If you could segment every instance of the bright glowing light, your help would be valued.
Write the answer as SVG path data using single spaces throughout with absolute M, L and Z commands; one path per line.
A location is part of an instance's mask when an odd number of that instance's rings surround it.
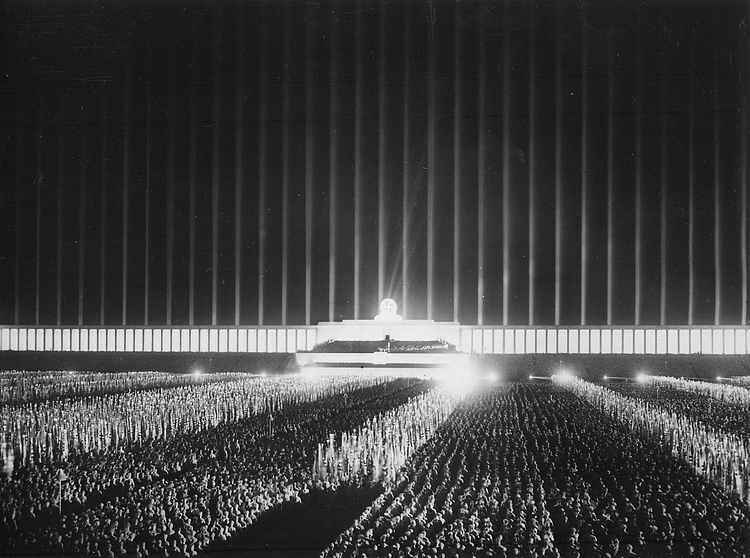
M 202 370 L 199 368 L 197 368 L 193 370 L 192 375 L 196 377 L 200 377 L 202 374 Z
M 719 376 L 717 376 L 716 379 L 718 381 L 722 381 L 723 379 L 723 377 Z
M 377 321 L 399 321 L 403 319 L 397 312 L 397 305 L 395 301 L 390 298 L 386 298 L 381 301 L 379 309 L 380 309 L 380 313 L 374 318 Z
M 568 370 L 561 370 L 561 371 L 556 374 L 556 375 L 559 379 L 564 381 L 568 381 L 574 378 L 575 378 L 574 374 Z
M 498 383 L 500 378 L 499 377 L 499 373 L 494 371 L 487 374 L 486 379 L 489 383 L 494 384 Z
M 464 372 L 456 370 L 447 370 L 439 379 L 440 385 L 455 394 L 462 395 L 468 394 L 470 392 L 474 389 L 478 380 L 478 376 L 474 374 Z
M 636 377 L 636 381 L 640 383 L 645 383 L 648 377 L 648 375 L 644 373 L 638 373 Z
M 265 371 L 261 371 L 260 375 L 261 377 L 265 377 L 267 376 L 267 372 L 264 370 Z
M 608 376 L 606 375 L 604 375 L 603 378 L 604 381 L 607 381 L 608 380 Z

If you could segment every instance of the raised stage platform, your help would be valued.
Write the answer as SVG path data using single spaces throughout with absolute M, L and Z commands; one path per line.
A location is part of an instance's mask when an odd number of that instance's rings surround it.
M 365 320 L 345 320 L 341 322 L 322 322 L 318 324 L 316 337 L 319 346 L 332 341 L 380 341 L 384 340 L 422 342 L 443 341 L 455 347 L 460 345 L 460 324 L 456 322 L 436 322 L 432 320 L 405 320 L 396 314 L 395 302 L 387 298 L 381 305 L 381 313 L 375 319 Z M 414 371 L 467 371 L 470 358 L 470 354 L 454 353 L 383 351 L 367 353 L 342 353 L 298 352 L 295 356 L 297 363 L 303 371 L 307 368 L 313 368 L 317 371 L 323 370 L 360 369 L 395 370 L 402 369 Z
M 443 340 L 456 347 L 460 346 L 460 337 L 461 327 L 458 322 L 436 322 L 432 320 L 381 320 L 344 320 L 340 322 L 320 322 L 317 326 L 317 343 L 321 344 L 330 341 L 359 341 L 382 340 L 389 336 L 391 340 L 416 341 L 428 341 Z
M 380 367 L 443 368 L 463 368 L 467 366 L 472 358 L 470 354 L 455 353 L 451 354 L 441 353 L 415 353 L 375 352 L 373 353 L 296 353 L 295 357 L 297 363 L 300 367 L 311 366 L 323 367 L 327 366 L 334 367 L 348 366 L 358 368 Z

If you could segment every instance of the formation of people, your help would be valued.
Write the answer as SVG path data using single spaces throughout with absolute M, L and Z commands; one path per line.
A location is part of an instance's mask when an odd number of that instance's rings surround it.
M 215 427 L 181 432 L 165 439 L 156 437 L 132 441 L 130 445 L 70 453 L 67 460 L 19 463 L 12 475 L 0 475 L 0 549 L 46 549 L 109 555 L 125 552 L 140 555 L 165 552 L 191 556 L 214 540 L 230 537 L 233 532 L 252 523 L 261 513 L 290 501 L 297 501 L 314 485 L 309 465 L 323 433 L 349 430 L 427 390 L 430 383 L 414 379 L 389 380 L 383 377 L 350 376 L 312 379 L 293 377 L 263 379 L 286 403 L 274 409 L 218 423 Z M 187 406 L 200 417 L 201 409 Z M 163 390 L 163 396 L 168 399 L 171 390 Z M 150 420 L 160 421 L 159 416 L 149 415 Z
M 716 388 L 678 379 L 599 385 L 575 379 L 492 385 L 468 393 L 431 381 L 371 375 L 312 377 L 291 376 L 260 378 L 239 377 L 180 386 L 160 386 L 122 391 L 115 377 L 107 394 L 65 397 L 57 394 L 44 401 L 1 404 L 0 551 L 45 550 L 112 556 L 120 554 L 192 556 L 215 541 L 227 540 L 268 511 L 303 501 L 311 491 L 329 491 L 344 486 L 382 485 L 385 490 L 323 553 L 326 558 L 352 556 L 527 556 L 544 558 L 658 556 L 741 556 L 749 552 L 750 525 L 747 424 L 724 421 L 744 408 L 735 396 L 723 397 Z M 40 446 L 22 451 L 23 435 L 48 429 L 52 434 L 35 438 Z M 102 443 L 81 444 L 80 435 L 95 430 Z M 119 430 L 109 438 L 96 425 L 107 420 Z M 79 434 L 70 435 L 74 423 L 81 423 Z M 129 413 L 136 426 L 120 421 Z
M 15 463 L 32 464 L 65 461 L 71 453 L 101 452 L 112 448 L 117 449 L 155 439 L 167 439 L 181 433 L 210 428 L 227 421 L 231 422 L 262 413 L 275 413 L 286 405 L 301 403 L 329 395 L 347 385 L 351 388 L 385 381 L 377 376 L 361 376 L 349 383 L 336 380 L 312 379 L 300 376 L 260 378 L 249 374 L 235 374 L 218 381 L 191 383 L 174 388 L 172 375 L 164 375 L 164 385 L 155 386 L 150 382 L 151 388 L 122 391 L 120 383 L 113 379 L 112 391 L 96 396 L 55 398 L 29 403 L 4 405 L 0 427 L 0 447 L 12 448 Z
M 725 381 L 713 382 L 666 376 L 647 376 L 643 383 L 669 387 L 685 391 L 693 392 L 700 395 L 704 395 L 718 400 L 744 406 L 745 408 L 750 407 L 750 390 L 742 387 L 743 383 L 746 385 L 750 385 L 736 378 L 732 378 Z
M 644 384 L 609 384 L 607 388 L 576 379 L 565 379 L 562 385 L 574 391 L 607 414 L 628 425 L 632 431 L 645 438 L 666 444 L 674 455 L 689 464 L 696 473 L 715 483 L 729 493 L 734 493 L 743 501 L 750 504 L 750 426 L 747 421 L 749 409 L 737 404 L 708 397 L 696 391 L 688 380 L 653 380 Z
M 393 485 L 399 471 L 413 452 L 424 444 L 448 417 L 465 394 L 442 386 L 415 397 L 399 407 L 377 416 L 350 432 L 342 432 L 338 440 L 330 433 L 327 444 L 319 443 L 313 467 L 313 478 L 328 487 L 335 483 L 380 483 L 387 487 Z
M 0 371 L 0 405 L 43 402 L 54 399 L 93 396 L 101 396 L 133 391 L 186 386 L 218 382 L 231 381 L 247 377 L 247 373 L 233 372 L 203 374 L 199 372 L 188 374 L 168 373 L 149 371 L 105 373 L 97 372 L 52 371 L 29 373 L 28 371 Z
M 327 558 L 350 556 L 530 556 L 535 557 L 580 556 L 622 557 L 642 554 L 664 556 L 740 556 L 750 531 L 750 510 L 737 498 L 695 474 L 686 464 L 672 456 L 668 447 L 633 433 L 628 425 L 604 413 L 565 385 L 543 384 L 507 384 L 480 393 L 460 405 L 433 437 L 408 460 L 393 488 L 381 495 L 323 554 Z

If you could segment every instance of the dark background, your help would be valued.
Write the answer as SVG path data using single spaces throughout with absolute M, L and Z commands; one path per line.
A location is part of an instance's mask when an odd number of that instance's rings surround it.
M 374 316 L 381 296 L 395 297 L 404 316 L 478 324 L 737 324 L 747 322 L 747 162 L 749 51 L 747 1 L 543 2 L 241 2 L 7 1 L 3 10 L 0 115 L 0 324 L 297 324 Z

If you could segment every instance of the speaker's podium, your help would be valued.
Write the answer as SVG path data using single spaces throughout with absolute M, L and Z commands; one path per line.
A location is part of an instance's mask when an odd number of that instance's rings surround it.
M 469 362 L 469 355 L 454 351 L 433 352 L 421 350 L 427 342 L 441 342 L 447 346 L 458 347 L 460 338 L 460 324 L 456 322 L 436 322 L 432 320 L 407 320 L 398 315 L 396 304 L 392 299 L 385 299 L 380 306 L 380 314 L 369 320 L 344 320 L 340 322 L 320 322 L 317 326 L 316 339 L 319 347 L 348 342 L 352 346 L 357 346 L 357 342 L 386 341 L 374 352 L 333 352 L 317 351 L 296 353 L 296 360 L 301 369 L 313 369 L 319 372 L 349 372 L 367 369 L 405 374 L 419 374 L 466 369 Z M 400 350 L 390 350 L 391 342 L 399 342 Z M 414 342 L 416 350 L 410 352 L 408 342 Z

